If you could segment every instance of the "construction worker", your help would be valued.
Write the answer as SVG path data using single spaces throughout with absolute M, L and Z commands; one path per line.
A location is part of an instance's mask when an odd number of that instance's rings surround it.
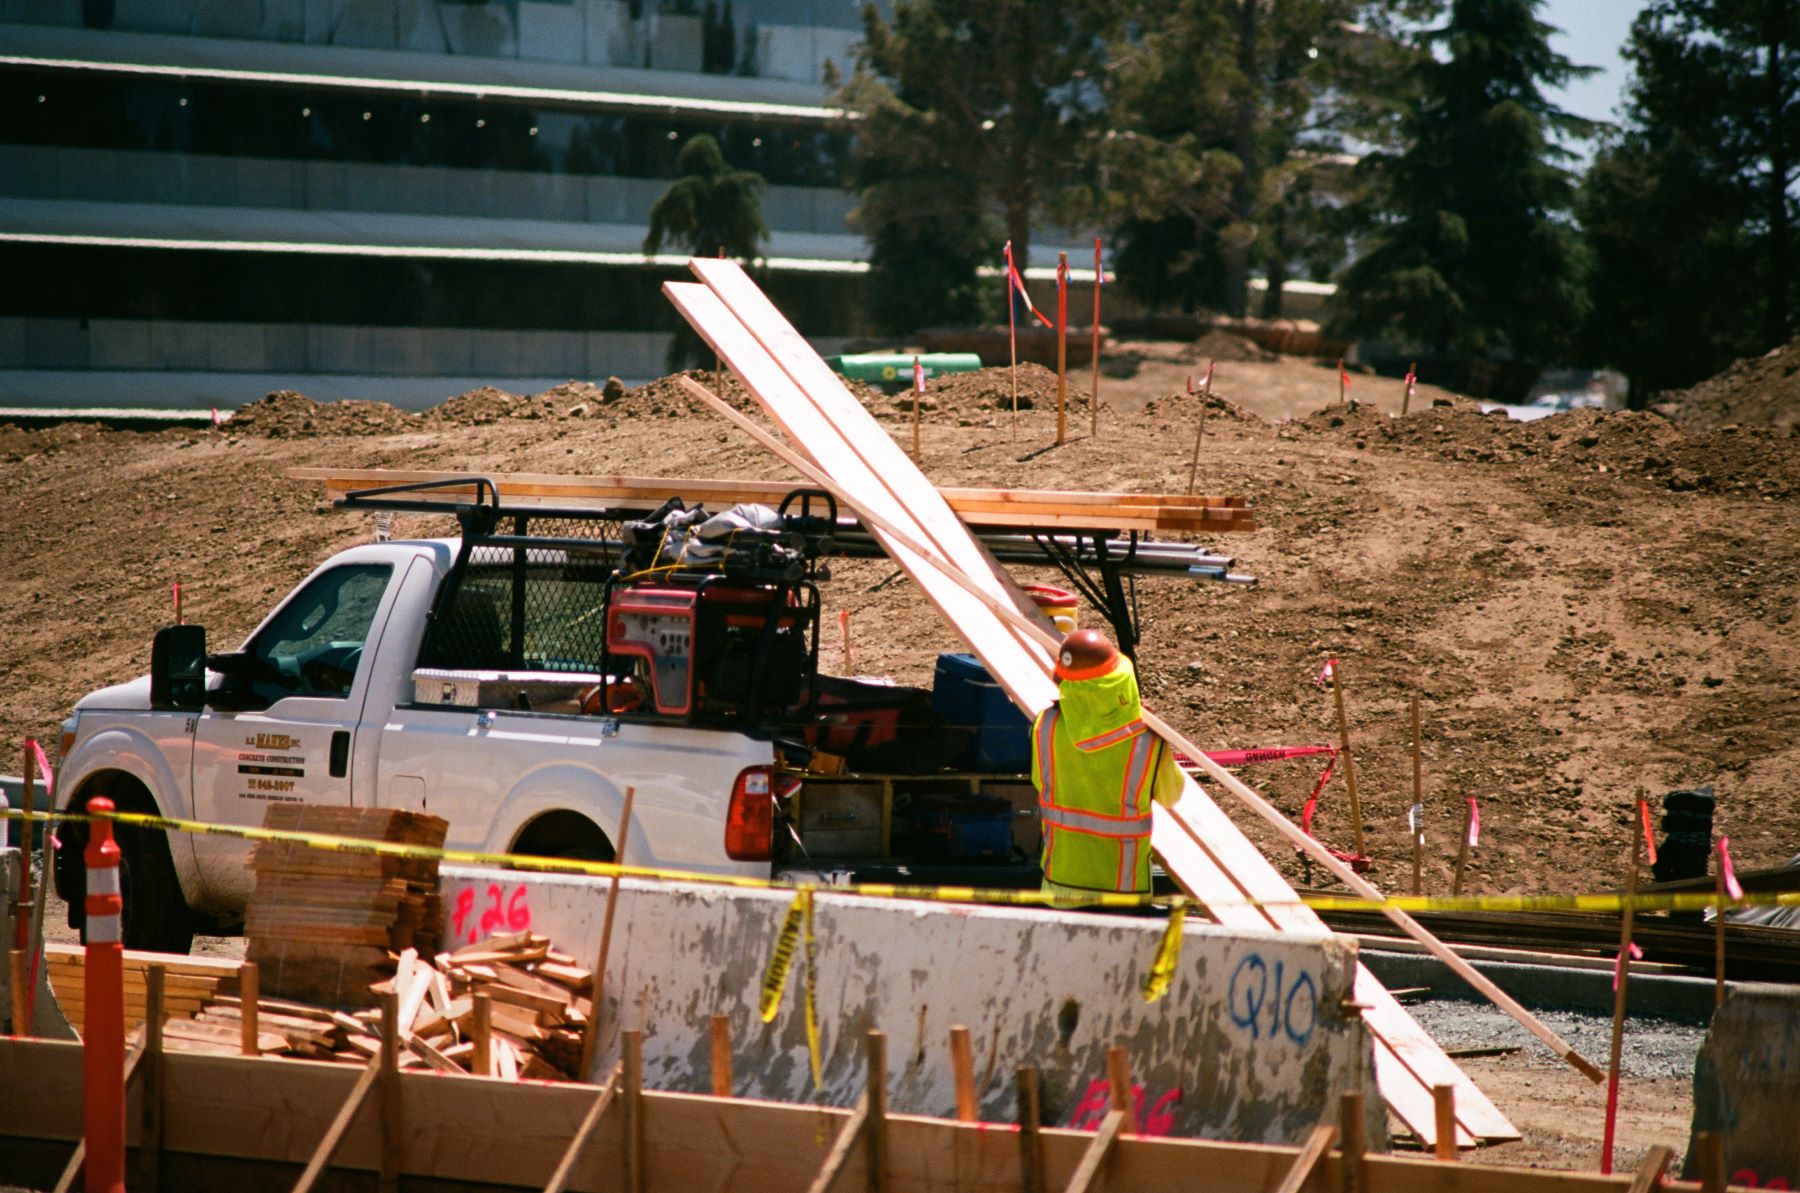
M 1151 799 L 1171 806 L 1180 796 L 1184 778 L 1167 745 L 1143 725 L 1138 687 L 1132 665 L 1100 632 L 1080 628 L 1063 639 L 1054 671 L 1059 683 L 1059 700 L 1041 713 L 1033 725 L 1033 783 L 1039 793 L 1044 887 L 1062 907 L 1091 902 L 1096 893 L 1147 893 L 1150 888 Z

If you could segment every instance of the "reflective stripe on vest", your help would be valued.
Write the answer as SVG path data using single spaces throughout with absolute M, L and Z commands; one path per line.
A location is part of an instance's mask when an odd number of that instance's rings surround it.
M 1076 748 L 1085 751 L 1092 751 L 1110 746 L 1133 736 L 1144 732 L 1146 728 L 1141 720 L 1135 720 L 1130 723 L 1117 729 L 1074 743 Z
M 1043 863 L 1046 878 L 1058 885 L 1129 893 L 1138 890 L 1138 874 L 1154 819 L 1142 800 L 1152 776 L 1158 742 L 1139 721 L 1074 744 L 1086 754 L 1094 754 L 1127 741 L 1131 742 L 1122 775 L 1117 815 L 1068 804 L 1068 793 L 1061 790 L 1056 762 L 1055 731 L 1061 716 L 1060 706 L 1052 705 L 1040 718 L 1035 743 L 1041 787 L 1039 809 L 1045 840 Z M 1106 879 L 1097 873 L 1078 875 L 1090 881 L 1071 883 L 1067 860 L 1059 867 L 1056 861 L 1056 838 L 1063 832 L 1104 841 L 1116 848 L 1116 866 Z

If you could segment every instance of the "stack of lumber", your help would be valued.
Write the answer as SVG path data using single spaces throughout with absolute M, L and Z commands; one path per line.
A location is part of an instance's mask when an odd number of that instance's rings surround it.
M 440 915 L 436 857 L 402 857 L 323 849 L 300 842 L 262 842 L 254 847 L 249 863 L 257 878 L 246 912 L 247 959 L 260 965 L 264 990 L 279 997 L 361 1007 L 374 1003 L 371 987 L 393 974 L 394 956 L 407 949 L 434 952 Z M 316 833 L 438 848 L 444 843 L 448 824 L 440 817 L 391 809 L 280 803 L 268 808 L 263 827 L 287 832 Z
M 1254 513 L 1243 496 L 945 488 L 940 491 L 951 508 L 967 525 L 998 528 L 1048 528 L 1134 530 L 1142 532 L 1244 532 L 1256 529 Z M 541 505 L 551 508 L 654 509 L 673 495 L 690 504 L 724 508 L 737 503 L 757 503 L 777 507 L 796 482 L 680 477 L 583 476 L 525 473 L 488 473 L 510 505 Z M 288 478 L 324 482 L 328 497 L 335 501 L 360 490 L 394 485 L 455 480 L 467 473 L 422 470 L 291 468 Z M 475 497 L 472 485 L 408 494 L 420 502 L 467 503 Z
M 235 989 L 239 963 L 233 959 L 175 955 L 124 950 L 124 991 L 128 1029 L 142 1022 L 145 1014 L 145 974 L 148 964 L 160 965 L 164 971 L 164 1006 L 167 1015 L 176 1020 L 192 1018 L 222 987 Z M 50 942 L 45 944 L 45 960 L 49 982 L 59 1005 L 78 1033 L 84 1030 L 85 982 L 85 950 L 78 945 Z
M 371 984 L 371 999 L 391 991 L 397 998 L 402 1067 L 426 1067 L 448 1072 L 473 1073 L 483 1053 L 477 995 L 485 996 L 487 1011 L 484 1075 L 505 1079 L 569 1079 L 579 1068 L 590 1005 L 592 973 L 541 935 L 521 933 L 488 939 L 428 960 L 409 947 L 391 959 L 392 976 Z M 259 1052 L 365 1065 L 380 1050 L 381 1014 L 372 1008 L 351 1013 L 289 1000 L 259 997 L 256 1008 Z M 165 1028 L 173 1048 L 179 1036 L 216 1036 L 230 1054 L 238 1054 L 245 1009 L 239 996 L 220 994 L 206 1001 L 188 1029 Z

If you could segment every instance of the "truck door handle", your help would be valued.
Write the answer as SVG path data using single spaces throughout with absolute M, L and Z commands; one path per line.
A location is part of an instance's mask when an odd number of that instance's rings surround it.
M 347 774 L 350 740 L 350 734 L 346 729 L 333 732 L 330 743 L 329 772 L 331 777 L 343 779 Z

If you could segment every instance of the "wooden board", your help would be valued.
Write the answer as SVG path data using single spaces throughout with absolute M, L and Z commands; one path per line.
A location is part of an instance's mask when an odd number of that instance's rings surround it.
M 952 509 L 971 525 L 1006 528 L 1047 527 L 1177 532 L 1236 532 L 1255 529 L 1254 515 L 1241 496 L 1191 496 L 1070 491 L 964 489 L 942 489 Z M 503 473 L 486 475 L 498 485 L 509 504 L 537 504 L 583 508 L 630 504 L 656 505 L 673 495 L 687 502 L 724 506 L 749 501 L 774 506 L 799 483 L 704 479 L 613 476 L 584 477 L 549 474 Z M 322 482 L 333 499 L 359 490 L 392 485 L 457 479 L 467 472 L 367 469 L 293 468 L 285 474 L 293 479 Z M 470 500 L 472 485 L 413 495 L 418 500 L 452 503 Z
M 794 382 L 707 287 L 688 283 L 665 283 L 664 291 L 701 334 L 763 401 L 784 432 L 797 443 L 837 444 L 828 462 L 818 461 L 875 513 L 905 527 L 917 526 L 917 520 L 885 486 L 873 468 L 842 445 L 831 425 Z M 1056 692 L 1039 662 L 1037 649 L 1007 627 L 974 596 L 940 577 L 927 563 L 877 532 L 876 536 L 919 585 L 923 593 L 969 643 L 990 658 L 988 669 L 1022 707 L 1043 708 Z M 974 549 L 973 541 L 938 497 L 937 505 L 967 548 L 966 556 Z M 976 553 L 974 560 L 983 574 L 993 574 Z
M 940 494 L 735 263 L 695 259 L 689 265 L 719 300 L 710 304 L 690 286 L 668 282 L 664 291 L 736 372 L 792 439 L 845 489 L 853 503 L 869 502 L 870 511 L 941 554 L 1003 601 L 1011 598 Z M 1156 809 L 1155 846 L 1179 881 L 1223 922 L 1309 933 L 1328 932 L 1262 855 L 1190 777 L 1176 810 Z M 1388 1103 L 1420 1140 L 1430 1146 L 1436 1134 L 1429 1089 L 1420 1071 L 1438 1072 L 1458 1088 L 1459 1122 L 1472 1138 L 1515 1139 L 1519 1133 L 1383 990 L 1364 1017 L 1387 1056 L 1377 1074 L 1396 1087 Z M 1047 653 L 918 557 L 884 538 L 884 544 L 970 644 L 1019 706 L 1032 716 L 1055 698 Z M 1293 903 L 1288 909 L 1246 905 L 1245 898 Z
M 170 1055 L 166 1074 L 165 1167 L 176 1157 L 226 1157 L 287 1164 L 265 1187 L 287 1188 L 361 1074 L 355 1067 L 317 1062 L 179 1053 Z M 402 1073 L 402 1175 L 540 1189 L 592 1103 L 594 1087 L 566 1084 L 510 1084 L 435 1073 Z M 846 1109 L 646 1090 L 641 1097 L 645 1193 L 698 1189 L 727 1193 L 804 1188 L 851 1113 Z M 1018 1134 L 1011 1126 L 890 1114 L 886 1188 L 892 1193 L 1019 1193 Z M 1301 1154 L 1300 1147 L 1149 1137 L 1126 1133 L 1114 1146 L 1105 1187 L 1175 1193 L 1261 1193 L 1276 1187 Z M 0 1099 L 0 1183 L 12 1176 L 8 1161 L 29 1151 L 12 1140 L 76 1140 L 82 1130 L 82 1055 L 76 1043 L 0 1039 L 0 1089 L 30 1089 L 33 1097 Z M 1389 1193 L 1627 1193 L 1633 1177 L 1470 1163 L 1447 1164 L 1416 1156 L 1370 1154 L 1364 1160 L 1370 1187 Z M 623 1160 L 617 1131 L 597 1131 L 572 1175 L 573 1190 L 617 1189 Z M 1045 1127 L 1040 1131 L 1049 1188 L 1064 1187 L 1093 1138 L 1093 1132 Z M 338 1168 L 372 1173 L 382 1160 L 378 1116 L 365 1113 L 351 1125 L 332 1161 Z M 1329 1153 L 1304 1188 L 1320 1193 L 1341 1188 L 1339 1156 Z M 137 1141 L 142 1119 L 139 1093 L 132 1090 L 126 1112 L 128 1141 Z M 1665 1187 L 1692 1192 L 1698 1185 L 1670 1180 Z

